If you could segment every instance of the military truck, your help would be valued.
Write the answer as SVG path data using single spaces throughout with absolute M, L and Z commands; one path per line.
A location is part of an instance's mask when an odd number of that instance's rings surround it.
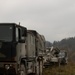
M 43 52 L 45 48 L 45 41 L 44 43 L 45 39 L 40 34 L 33 30 L 27 30 L 27 28 L 14 23 L 0 23 L 0 75 L 42 75 L 43 63 Z

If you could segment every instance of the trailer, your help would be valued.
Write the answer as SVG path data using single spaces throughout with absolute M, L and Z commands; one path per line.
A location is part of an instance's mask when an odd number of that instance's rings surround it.
M 32 73 L 36 74 L 37 75 L 42 75 L 43 69 L 43 53 L 45 49 L 45 40 L 44 36 L 39 34 L 39 33 L 34 30 L 28 30 L 27 33 L 27 41 L 26 39 L 27 43 L 27 48 L 26 46 L 27 50 L 27 58 L 29 62 L 28 63 L 28 73 L 32 72 L 31 73 L 31 75 L 32 75 Z
M 45 40 L 39 33 L 34 30 L 27 30 L 27 28 L 16 24 L 14 23 L 0 23 L 0 75 L 42 75 L 43 69 L 43 52 L 45 48 Z

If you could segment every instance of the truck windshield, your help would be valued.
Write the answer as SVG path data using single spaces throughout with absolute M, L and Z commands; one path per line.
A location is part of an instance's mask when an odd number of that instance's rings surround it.
M 0 41 L 7 41 L 8 42 L 12 41 L 12 30 L 13 30 L 12 26 L 6 25 L 0 25 Z

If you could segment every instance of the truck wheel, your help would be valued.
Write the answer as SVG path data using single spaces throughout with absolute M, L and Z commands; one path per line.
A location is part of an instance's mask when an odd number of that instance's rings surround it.
M 26 69 L 24 65 L 25 64 L 21 64 L 20 69 L 21 67 L 20 74 L 21 75 L 26 75 Z

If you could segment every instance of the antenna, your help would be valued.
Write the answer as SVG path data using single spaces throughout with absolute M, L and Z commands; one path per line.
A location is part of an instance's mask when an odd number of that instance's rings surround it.
M 19 25 L 20 27 L 20 23 L 19 21 Z

